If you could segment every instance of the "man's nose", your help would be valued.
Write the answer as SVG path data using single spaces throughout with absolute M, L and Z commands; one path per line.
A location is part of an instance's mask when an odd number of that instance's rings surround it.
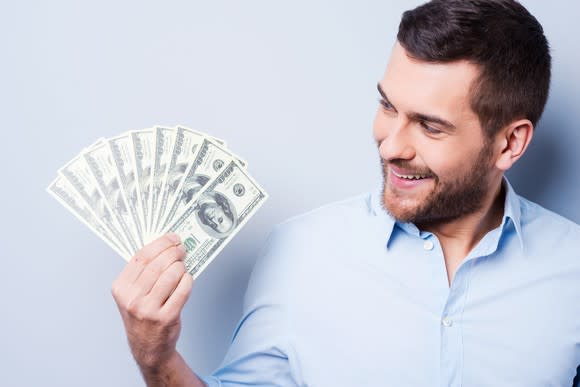
M 392 123 L 393 127 L 389 128 L 386 135 L 379 144 L 379 150 L 381 157 L 385 160 L 390 160 L 399 159 L 410 160 L 415 157 L 415 150 L 412 141 L 412 137 L 410 131 L 411 129 L 407 123 L 398 120 Z

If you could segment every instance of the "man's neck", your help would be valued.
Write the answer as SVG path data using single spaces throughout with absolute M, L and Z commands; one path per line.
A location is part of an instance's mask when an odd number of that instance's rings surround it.
M 467 255 L 488 232 L 498 227 L 501 223 L 503 217 L 505 196 L 506 194 L 500 179 L 495 188 L 488 196 L 480 209 L 473 213 L 451 221 L 442 223 L 417 224 L 417 227 L 422 230 L 432 232 L 439 240 L 444 254 L 447 267 L 449 283 L 451 283 L 455 270 Z

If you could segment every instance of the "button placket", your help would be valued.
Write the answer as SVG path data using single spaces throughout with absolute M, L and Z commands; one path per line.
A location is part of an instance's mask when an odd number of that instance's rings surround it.
M 465 305 L 469 280 L 472 272 L 473 262 L 470 262 L 457 270 L 456 274 L 449 290 L 449 296 L 440 316 L 441 348 L 441 386 L 450 387 L 457 387 L 461 385 L 463 366 L 463 327 L 462 315 Z

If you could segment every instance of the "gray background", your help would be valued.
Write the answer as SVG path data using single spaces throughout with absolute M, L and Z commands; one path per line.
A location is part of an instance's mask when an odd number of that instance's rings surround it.
M 366 1 L 278 2 L 274 1 L 120 2 L 118 1 L 5 2 L 0 17 L 1 68 L 0 100 L 2 123 L 0 161 L 2 174 L 0 239 L 1 269 L 0 384 L 7 386 L 138 386 L 143 384 L 127 346 L 122 324 L 109 289 L 125 262 L 44 191 L 57 169 L 96 138 L 160 124 L 183 124 L 227 140 L 230 147 L 249 162 L 251 172 L 272 197 L 198 280 L 183 314 L 183 331 L 178 347 L 195 370 L 206 374 L 219 364 L 241 311 L 241 300 L 254 259 L 272 225 L 290 216 L 375 187 L 379 180 L 378 157 L 371 135 L 371 124 L 377 104 L 376 83 L 382 76 L 402 11 L 421 2 Z M 553 86 L 547 110 L 528 153 L 509 174 L 517 192 L 580 223 L 578 166 L 580 78 L 576 69 L 580 50 L 575 26 L 580 7 L 576 1 L 537 1 L 523 1 L 542 23 L 553 48 Z

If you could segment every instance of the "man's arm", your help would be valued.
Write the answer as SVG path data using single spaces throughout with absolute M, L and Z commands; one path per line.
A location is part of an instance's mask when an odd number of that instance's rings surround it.
M 152 242 L 138 251 L 113 283 L 112 293 L 122 316 L 131 350 L 148 386 L 181 386 L 204 387 L 204 383 L 192 372 L 176 349 L 176 344 L 181 328 L 180 313 L 189 296 L 193 283 L 192 277 L 186 272 L 184 262 L 185 250 L 176 234 L 168 234 Z
M 154 367 L 146 367 L 140 366 L 144 378 L 146 382 L 147 386 L 163 386 L 180 387 L 184 386 L 193 387 L 206 387 L 206 384 L 200 380 L 185 362 L 179 353 L 175 351 L 165 364 L 158 365 Z

